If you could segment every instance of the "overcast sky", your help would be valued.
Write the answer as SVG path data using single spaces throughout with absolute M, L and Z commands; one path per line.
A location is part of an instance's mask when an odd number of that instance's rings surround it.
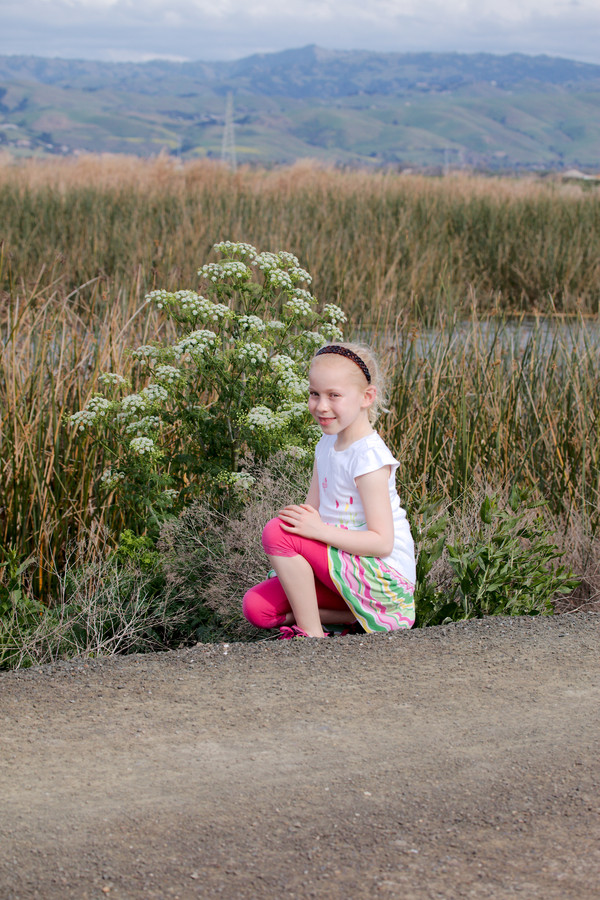
M 546 54 L 600 63 L 600 0 L 245 0 L 55 0 L 0 0 L 0 53 L 118 61 L 141 61 L 158 57 L 193 60 L 231 60 L 259 52 L 271 52 L 314 43 L 327 48 L 406 52 L 441 51 Z

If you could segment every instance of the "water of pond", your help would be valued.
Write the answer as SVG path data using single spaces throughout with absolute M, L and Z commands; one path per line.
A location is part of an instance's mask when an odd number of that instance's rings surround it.
M 437 350 L 441 344 L 450 351 L 468 343 L 484 349 L 491 349 L 495 346 L 509 353 L 511 357 L 518 358 L 535 349 L 537 355 L 541 351 L 550 354 L 560 348 L 562 356 L 575 352 L 583 354 L 600 351 L 600 320 L 596 318 L 574 319 L 539 317 L 508 318 L 464 319 L 439 328 L 425 328 L 411 327 L 386 336 L 383 343 L 386 348 L 395 349 L 402 354 L 411 344 L 413 352 L 425 358 Z M 367 329 L 361 330 L 360 339 L 367 341 L 372 338 Z M 381 335 L 376 342 L 381 346 Z

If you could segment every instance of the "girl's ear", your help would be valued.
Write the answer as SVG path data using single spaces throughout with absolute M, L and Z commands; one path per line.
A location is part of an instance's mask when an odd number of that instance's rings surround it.
M 364 392 L 362 404 L 363 408 L 369 408 L 374 403 L 376 396 L 377 392 L 377 388 L 373 385 L 369 385 Z

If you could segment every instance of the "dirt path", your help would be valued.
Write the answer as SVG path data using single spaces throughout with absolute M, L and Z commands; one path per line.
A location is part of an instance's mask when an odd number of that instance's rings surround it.
M 0 870 L 0 898 L 15 898 L 292 898 L 528 898 L 587 900 L 600 897 L 600 614 L 578 614 L 547 619 L 497 619 L 400 634 L 315 641 L 201 646 L 175 653 L 67 664 L 1 675 L 2 754 Z

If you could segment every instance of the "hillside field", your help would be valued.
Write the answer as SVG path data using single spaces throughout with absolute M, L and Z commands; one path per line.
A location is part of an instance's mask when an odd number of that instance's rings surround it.
M 259 55 L 232 63 L 168 63 L 120 64 L 13 57 L 0 57 L 0 145 L 16 155 L 68 155 L 84 152 L 126 153 L 149 156 L 163 151 L 183 159 L 221 157 L 227 94 L 233 96 L 236 151 L 239 161 L 256 164 L 289 164 L 303 157 L 333 164 L 451 169 L 524 170 L 563 169 L 575 166 L 596 170 L 600 165 L 600 67 L 547 57 L 446 54 L 385 54 L 331 51 L 308 47 L 279 53 Z

